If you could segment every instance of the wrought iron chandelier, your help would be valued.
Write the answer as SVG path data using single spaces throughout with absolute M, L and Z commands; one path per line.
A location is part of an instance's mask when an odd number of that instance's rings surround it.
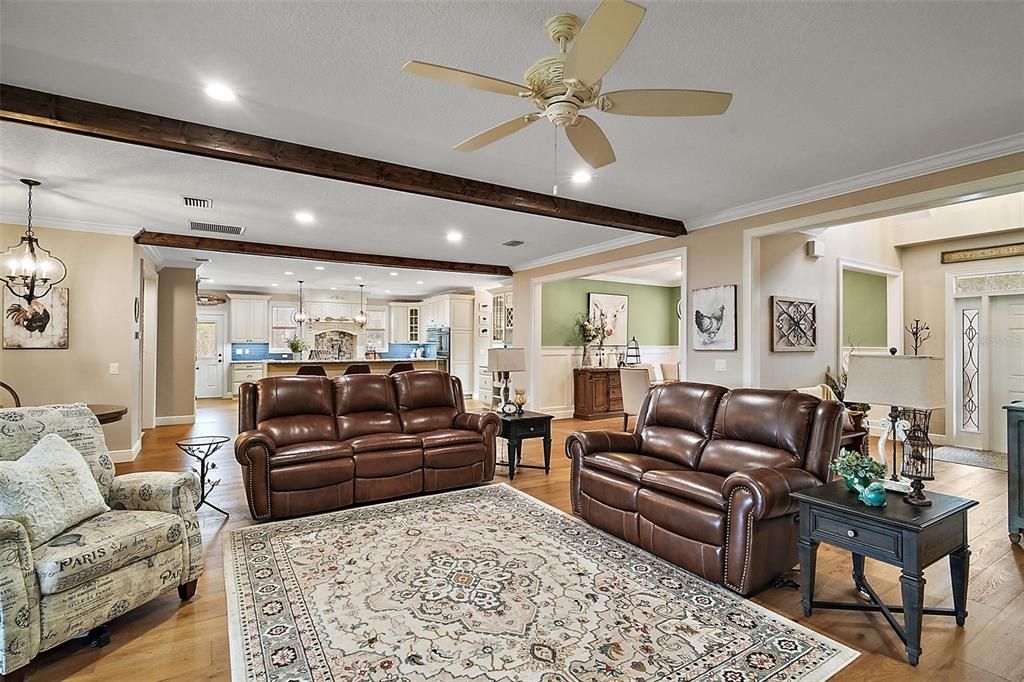
M 367 316 L 363 304 L 363 289 L 364 285 L 360 283 L 360 310 L 354 317 L 354 322 L 358 327 L 363 328 L 367 325 Z
M 31 305 L 34 300 L 44 297 L 58 284 L 64 280 L 67 274 L 67 268 L 63 262 L 41 246 L 38 239 L 34 234 L 32 224 L 32 188 L 41 185 L 39 181 L 24 178 L 20 181 L 28 187 L 27 214 L 27 225 L 25 234 L 17 245 L 11 247 L 0 256 L 0 261 L 4 270 L 4 285 L 14 295 Z
M 298 280 L 299 288 L 299 301 L 298 308 L 292 313 L 292 320 L 296 326 L 301 326 L 308 318 L 308 316 L 304 309 L 303 302 L 303 280 Z

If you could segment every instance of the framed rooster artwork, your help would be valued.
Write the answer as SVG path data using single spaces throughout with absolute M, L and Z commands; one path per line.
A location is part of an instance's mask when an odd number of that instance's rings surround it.
M 693 315 L 691 322 L 691 348 L 696 351 L 706 350 L 723 351 L 737 351 L 737 285 L 725 285 L 691 290 L 691 308 Z
M 13 295 L 4 288 L 3 307 L 3 349 L 69 349 L 69 288 L 57 287 L 41 298 L 34 298 L 29 302 L 22 298 Z

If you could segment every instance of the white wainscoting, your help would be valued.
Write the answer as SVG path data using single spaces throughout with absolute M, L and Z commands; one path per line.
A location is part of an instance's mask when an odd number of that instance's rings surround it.
M 532 408 L 540 412 L 553 415 L 556 419 L 571 418 L 574 411 L 573 380 L 573 370 L 581 365 L 582 348 L 574 346 L 543 346 L 541 350 L 541 363 L 537 374 L 539 394 L 532 404 Z M 680 359 L 680 350 L 678 346 L 640 346 L 641 361 L 646 364 L 678 363 Z

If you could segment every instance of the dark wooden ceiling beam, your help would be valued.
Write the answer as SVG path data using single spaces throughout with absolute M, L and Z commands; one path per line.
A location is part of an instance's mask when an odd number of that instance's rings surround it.
M 508 266 L 435 260 L 420 258 L 349 252 L 314 248 L 262 243 L 238 240 L 143 231 L 133 238 L 138 245 L 253 255 L 308 260 L 423 270 L 506 276 L 512 276 L 512 271 Z
M 573 200 L 288 142 L 8 85 L 0 83 L 0 120 L 28 124 L 61 131 L 166 150 L 411 193 L 430 197 L 668 237 L 686 234 L 683 221 Z

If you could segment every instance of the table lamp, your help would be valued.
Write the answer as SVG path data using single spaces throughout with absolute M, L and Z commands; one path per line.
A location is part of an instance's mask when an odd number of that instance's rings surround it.
M 901 481 L 897 471 L 897 441 L 902 440 L 910 423 L 900 419 L 899 408 L 938 409 L 944 406 L 943 362 L 941 358 L 929 356 L 915 356 L 852 354 L 849 359 L 848 378 L 844 400 L 879 405 L 890 404 L 888 419 L 882 421 L 883 433 L 879 440 L 878 450 L 881 461 L 885 461 L 886 455 L 885 448 L 887 439 L 892 438 L 892 481 Z M 931 480 L 930 467 L 915 466 L 903 466 L 904 477 L 911 479 L 911 494 L 904 498 L 906 502 L 923 506 L 932 503 L 923 496 L 923 480 Z
M 499 379 L 503 384 L 501 396 L 502 401 L 498 408 L 502 413 L 509 414 L 522 410 L 509 400 L 509 376 L 511 372 L 525 372 L 525 353 L 523 348 L 490 348 L 488 352 L 488 371 L 498 374 Z

